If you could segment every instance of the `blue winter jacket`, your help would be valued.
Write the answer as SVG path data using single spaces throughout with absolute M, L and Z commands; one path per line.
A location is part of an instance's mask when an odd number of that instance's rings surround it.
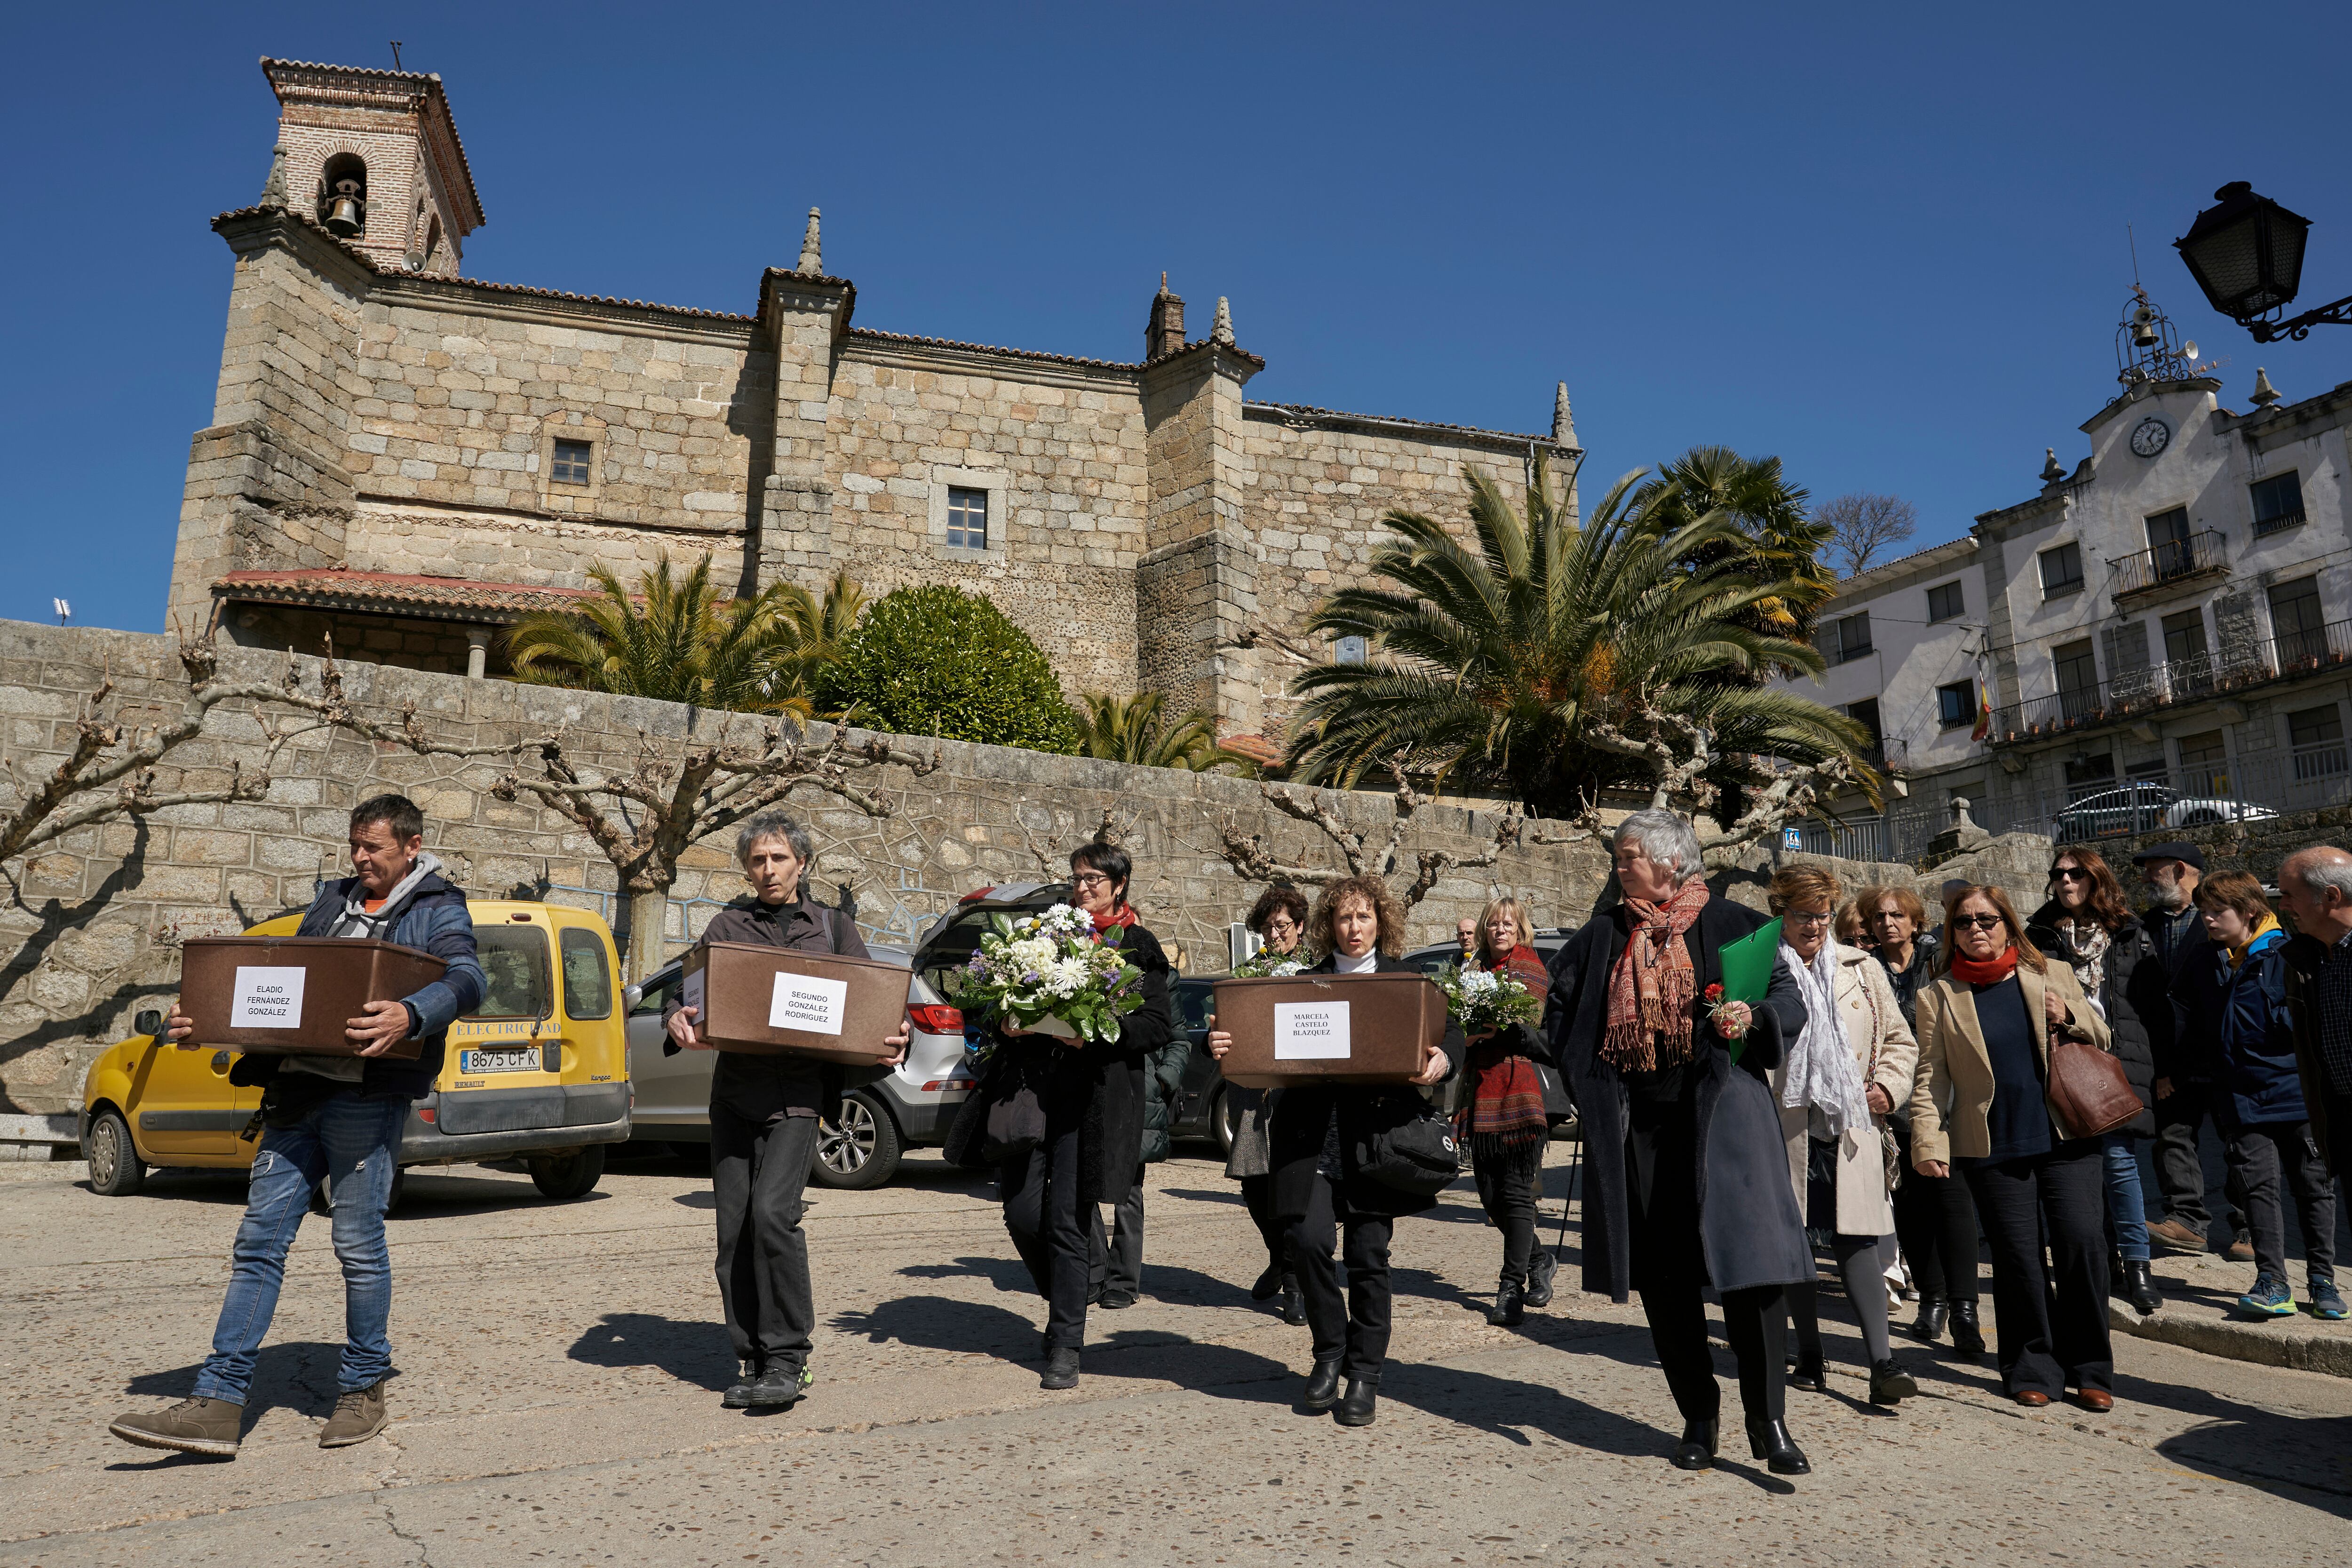
M 2302 1092 L 2283 950 L 2288 938 L 2274 928 L 2254 941 L 2236 972 L 2230 969 L 2225 949 L 2216 943 L 2186 961 L 2171 986 L 2178 1037 L 2200 1041 L 2212 1080 L 2225 1094 L 2217 1104 L 2218 1120 L 2238 1127 L 2307 1121 L 2308 1112 Z

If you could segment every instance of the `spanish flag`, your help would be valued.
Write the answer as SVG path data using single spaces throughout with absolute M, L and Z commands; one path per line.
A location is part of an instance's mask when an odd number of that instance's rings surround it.
M 1977 683 L 1979 690 L 1979 712 L 1971 735 L 1971 742 L 1984 742 L 1991 736 L 1993 725 L 1993 710 L 1987 684 L 1980 672 Z

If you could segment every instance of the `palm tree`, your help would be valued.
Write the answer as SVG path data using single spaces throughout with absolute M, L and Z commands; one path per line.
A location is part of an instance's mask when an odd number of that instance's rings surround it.
M 1164 717 L 1164 694 L 1149 690 L 1125 698 L 1096 693 L 1083 694 L 1078 720 L 1080 755 L 1132 764 L 1202 772 L 1230 764 L 1245 773 L 1255 771 L 1254 762 L 1218 744 L 1213 718 L 1206 710 L 1195 709 L 1171 723 Z
M 1864 756 L 1869 738 L 1854 721 L 1792 693 L 1762 689 L 1749 678 L 1777 664 L 1818 672 L 1824 661 L 1810 645 L 1747 625 L 1759 605 L 1795 591 L 1790 581 L 1749 574 L 1739 522 L 1720 508 L 1674 522 L 1683 492 L 1671 481 L 1637 499 L 1642 469 L 1621 479 L 1580 527 L 1538 482 L 1517 511 L 1484 473 L 1465 468 L 1472 489 L 1470 541 L 1422 515 L 1393 510 L 1382 520 L 1394 537 L 1377 549 L 1370 567 L 1389 586 L 1354 586 L 1332 595 L 1309 623 L 1322 634 L 1364 636 L 1380 653 L 1371 662 L 1314 668 L 1294 682 L 1304 702 L 1286 760 L 1304 782 L 1351 784 L 1374 766 L 1399 762 L 1444 773 L 1467 772 L 1503 780 L 1536 815 L 1572 816 L 1593 791 L 1655 778 L 1644 761 L 1592 742 L 1603 725 L 1634 732 L 1654 710 L 1703 726 L 1717 752 L 1803 763 Z
M 713 585 L 708 555 L 679 578 L 666 553 L 632 592 L 602 563 L 589 570 L 601 593 L 573 610 L 534 612 L 509 630 L 505 643 L 515 676 L 524 681 L 652 698 L 715 709 L 813 715 L 814 684 L 863 605 L 862 591 L 845 574 L 837 574 L 821 603 L 800 584 L 780 581 L 752 598 L 730 600 Z
M 1725 447 L 1703 446 L 1691 448 L 1634 490 L 1634 500 L 1668 525 L 1694 521 L 1713 510 L 1728 514 L 1739 526 L 1739 539 L 1711 547 L 1713 554 L 1738 557 L 1752 575 L 1788 582 L 1789 591 L 1759 603 L 1749 623 L 1757 628 L 1797 638 L 1810 638 L 1813 610 L 1836 592 L 1836 574 L 1818 558 L 1835 532 L 1832 527 L 1814 521 L 1808 511 L 1809 490 L 1787 481 L 1780 458 L 1748 458 Z

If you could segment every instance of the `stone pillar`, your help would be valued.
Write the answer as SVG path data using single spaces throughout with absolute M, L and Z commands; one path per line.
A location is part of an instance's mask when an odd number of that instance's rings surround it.
M 772 268 L 763 277 L 760 314 L 761 331 L 774 350 L 776 372 L 772 443 L 761 498 L 759 537 L 746 555 L 757 560 L 756 590 L 787 575 L 817 588 L 835 569 L 832 539 L 832 460 L 827 424 L 836 347 L 853 309 L 855 289 L 843 279 Z
M 469 679 L 479 679 L 485 678 L 488 648 L 492 634 L 492 628 L 486 626 L 467 626 L 465 632 L 467 647 L 467 674 Z
M 1236 646 L 1256 613 L 1255 559 L 1243 525 L 1243 506 L 1250 478 L 1243 440 L 1242 388 L 1264 363 L 1228 343 L 1213 339 L 1147 363 L 1141 376 L 1150 491 L 1144 553 L 1137 569 L 1139 688 L 1163 692 L 1171 717 L 1202 707 L 1214 716 L 1220 734 L 1257 731 L 1264 719 L 1252 651 Z M 1165 292 L 1154 304 L 1154 326 L 1165 321 Z

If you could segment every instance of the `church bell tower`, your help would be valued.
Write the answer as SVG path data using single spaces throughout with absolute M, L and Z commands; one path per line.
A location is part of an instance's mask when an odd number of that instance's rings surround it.
M 260 61 L 280 107 L 278 136 L 267 198 L 311 217 L 383 268 L 452 275 L 461 270 L 463 241 L 485 221 L 439 76 L 299 62 L 265 58 Z

